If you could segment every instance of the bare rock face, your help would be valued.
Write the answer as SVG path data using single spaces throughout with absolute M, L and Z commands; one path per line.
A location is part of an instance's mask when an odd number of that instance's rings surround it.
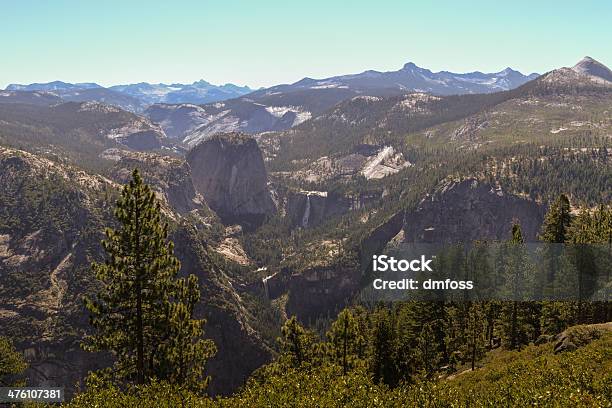
M 433 193 L 426 196 L 415 211 L 407 214 L 404 223 L 405 240 L 409 242 L 424 242 L 437 243 L 466 242 L 485 239 L 508 239 L 513 223 L 520 223 L 525 241 L 535 241 L 544 216 L 544 207 L 528 199 L 507 193 L 500 188 L 472 179 L 468 179 L 461 181 L 448 180 L 440 184 Z
M 251 226 L 261 223 L 266 216 L 275 213 L 276 207 L 269 190 L 267 175 L 261 152 L 255 140 L 243 134 L 234 133 L 215 136 L 199 144 L 188 153 L 187 160 L 192 170 L 193 181 L 196 189 L 204 198 L 208 204 L 221 218 L 224 222 L 245 224 Z
M 134 152 L 113 149 L 112 155 L 116 155 L 117 162 L 113 169 L 112 174 L 114 180 L 122 184 L 128 183 L 132 176 L 132 171 L 137 168 L 146 182 L 157 192 L 157 198 L 169 205 L 172 209 L 180 214 L 184 214 L 194 210 L 202 209 L 208 210 L 201 197 L 195 190 L 192 180 L 189 165 L 182 159 L 148 153 Z
M 586 75 L 597 77 L 605 80 L 612 83 L 612 71 L 606 66 L 590 57 L 587 56 L 577 63 L 572 69 L 574 71 Z
M 308 228 L 318 226 L 333 218 L 361 208 L 380 199 L 380 194 L 376 193 L 343 194 L 333 191 L 310 191 L 302 190 L 296 191 L 290 190 L 284 191 L 280 188 L 275 190 L 279 201 L 279 211 L 283 210 L 284 215 L 290 219 L 292 228 Z

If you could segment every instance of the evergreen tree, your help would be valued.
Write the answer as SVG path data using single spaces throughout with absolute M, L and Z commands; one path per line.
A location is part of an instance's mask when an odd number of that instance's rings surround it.
M 542 261 L 539 266 L 540 270 L 537 289 L 541 290 L 540 294 L 546 298 L 553 298 L 542 301 L 542 314 L 541 325 L 544 333 L 556 333 L 566 327 L 569 322 L 567 318 L 567 311 L 572 309 L 564 302 L 558 302 L 552 301 L 560 295 L 559 279 L 560 267 L 561 247 L 553 244 L 563 244 L 568 239 L 568 231 L 572 221 L 572 215 L 569 201 L 566 195 L 561 194 L 548 210 L 539 237 L 541 241 L 550 244 L 542 248 Z
M 569 201 L 566 195 L 561 194 L 549 209 L 545 217 L 540 235 L 540 240 L 544 242 L 553 243 L 564 243 L 567 238 L 568 230 L 572 221 L 572 215 Z
M 85 338 L 84 348 L 89 351 L 110 351 L 116 360 L 114 373 L 117 378 L 142 384 L 154 379 L 165 380 L 195 389 L 203 388 L 208 380 L 203 374 L 203 366 L 216 350 L 212 341 L 202 339 L 204 321 L 193 318 L 194 308 L 200 296 L 197 278 L 192 275 L 187 279 L 177 279 L 180 262 L 173 254 L 173 243 L 168 241 L 168 225 L 161 222 L 161 208 L 149 186 L 144 183 L 138 171 L 134 169 L 132 181 L 124 187 L 115 212 L 120 228 L 106 230 L 106 238 L 102 243 L 107 256 L 104 263 L 95 263 L 91 266 L 102 287 L 95 298 L 85 297 L 85 304 L 90 313 L 90 322 L 96 332 Z
M 468 333 L 467 348 L 472 370 L 474 370 L 476 361 L 481 359 L 485 355 L 487 345 L 485 305 L 480 303 L 472 303 L 469 308 L 467 333 Z
M 395 386 L 399 381 L 399 376 L 396 350 L 397 346 L 396 331 L 392 316 L 388 309 L 384 308 L 380 308 L 376 312 L 374 320 L 372 352 L 370 358 L 370 369 L 374 383 L 378 383 L 382 382 L 390 386 Z
M 363 352 L 365 349 L 365 338 L 362 332 L 360 332 L 358 322 L 350 309 L 344 309 L 332 324 L 330 329 L 327 333 L 327 337 L 330 347 L 330 352 L 332 360 L 342 366 L 344 376 L 351 369 L 364 357 Z
M 298 368 L 307 363 L 311 363 L 313 359 L 315 341 L 315 337 L 313 333 L 305 329 L 298 321 L 295 315 L 287 320 L 281 329 L 281 336 L 278 340 L 283 357 L 287 359 L 289 363 L 292 367 Z
M 0 386 L 5 387 L 15 385 L 21 385 L 20 382 L 14 382 L 14 377 L 24 372 L 27 367 L 27 365 L 21 353 L 16 350 L 10 340 L 5 337 L 0 336 Z
M 440 325 L 441 322 L 436 320 L 425 323 L 416 339 L 415 356 L 415 360 L 422 376 L 430 380 L 437 369 L 438 369 L 441 361 L 443 361 L 443 354 L 440 350 L 442 343 L 439 339 Z
M 502 304 L 501 313 L 501 325 L 502 335 L 507 347 L 511 349 L 516 349 L 529 341 L 529 334 L 533 331 L 533 327 L 529 327 L 532 320 L 532 313 L 529 302 L 524 301 L 529 284 L 528 277 L 529 266 L 522 246 L 524 242 L 520 225 L 514 224 L 512 228 L 512 237 L 507 247 L 509 253 L 506 259 L 505 265 L 505 293 L 510 299 Z

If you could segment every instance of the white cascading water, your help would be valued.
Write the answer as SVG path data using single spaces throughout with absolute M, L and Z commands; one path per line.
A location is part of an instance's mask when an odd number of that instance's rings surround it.
M 310 214 L 311 209 L 310 194 L 307 194 L 307 198 L 305 210 L 302 219 L 302 223 L 301 223 L 303 228 L 306 228 L 308 225 Z
M 268 282 L 267 282 L 270 277 L 271 276 L 267 276 L 263 278 L 262 281 L 264 287 L 264 291 L 266 299 L 269 299 L 269 293 Z

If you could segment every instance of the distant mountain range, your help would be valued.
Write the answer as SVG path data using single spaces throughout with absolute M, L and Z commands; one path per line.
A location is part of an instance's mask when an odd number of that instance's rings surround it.
M 77 83 L 73 84 L 60 81 L 55 81 L 47 83 L 34 83 L 26 85 L 18 84 L 9 84 L 5 90 L 10 91 L 43 91 L 48 92 L 61 91 L 61 92 L 70 90 L 83 89 L 89 89 L 102 88 L 101 86 L 95 83 Z
M 136 84 L 111 86 L 109 89 L 135 97 L 148 104 L 159 103 L 186 103 L 201 104 L 215 102 L 238 97 L 254 91 L 247 86 L 242 87 L 232 84 L 228 84 L 217 86 L 213 85 L 206 81 L 200 80 L 188 85 L 182 84 L 150 84 L 145 82 Z
M 222 132 L 239 131 L 255 133 L 288 129 L 324 112 L 340 102 L 359 96 L 389 97 L 414 92 L 424 92 L 441 95 L 489 93 L 513 89 L 533 79 L 538 78 L 538 74 L 525 75 L 510 68 L 494 73 L 475 72 L 460 74 L 444 71 L 435 73 L 427 69 L 421 68 L 412 63 L 406 63 L 402 69 L 388 72 L 368 71 L 358 74 L 346 75 L 320 79 L 305 78 L 295 83 L 275 86 L 250 93 L 241 97 L 200 106 L 186 105 L 153 105 L 144 112 L 154 122 L 160 123 L 170 138 L 174 137 L 191 145 L 216 133 Z
M 232 84 L 216 86 L 202 80 L 189 84 L 155 84 L 143 83 L 124 85 L 117 85 L 106 88 L 94 83 L 68 83 L 60 81 L 55 81 L 48 83 L 35 83 L 26 85 L 18 84 L 10 84 L 5 91 L 47 92 L 58 96 L 67 101 L 74 101 L 78 102 L 93 101 L 110 104 L 134 112 L 142 112 L 147 106 L 157 103 L 181 103 L 204 104 L 238 97 L 254 91 L 247 86 L 243 87 Z
M 343 75 L 320 79 L 305 78 L 292 84 L 284 84 L 258 90 L 229 84 L 217 86 L 203 80 L 188 84 L 155 84 L 143 83 L 124 85 L 117 85 L 105 88 L 95 83 L 67 83 L 59 81 L 26 85 L 10 84 L 0 99 L 19 101 L 31 100 L 40 104 L 52 103 L 55 96 L 61 100 L 79 102 L 94 101 L 116 106 L 128 111 L 142 114 L 161 126 L 169 138 L 192 146 L 216 133 L 239 131 L 254 133 L 286 130 L 324 113 L 339 103 L 360 96 L 383 97 L 397 96 L 418 92 L 440 96 L 470 94 L 484 94 L 512 90 L 540 76 L 535 73 L 527 75 L 509 68 L 493 73 L 483 73 L 478 71 L 467 73 L 454 73 L 447 71 L 433 72 L 409 62 L 397 71 L 382 72 L 370 70 L 357 74 Z M 588 56 L 571 68 L 561 68 L 545 75 L 547 81 L 583 81 L 605 83 L 611 82 L 612 74 L 606 66 Z
M 443 95 L 457 94 L 486 93 L 512 89 L 517 87 L 530 80 L 540 76 L 536 73 L 525 75 L 510 68 L 494 73 L 483 73 L 478 71 L 462 74 L 445 71 L 433 72 L 409 62 L 399 70 L 395 71 L 382 72 L 371 70 L 356 74 L 338 76 L 322 79 L 305 78 L 291 85 L 280 85 L 261 91 L 266 93 L 283 92 L 288 92 L 307 89 L 350 89 L 356 92 L 366 93 L 371 92 L 415 91 L 426 92 Z
M 252 99 L 260 99 L 295 100 L 289 94 L 294 94 L 298 98 L 308 98 L 310 93 L 314 92 L 318 101 L 307 103 L 309 111 L 322 111 L 347 97 L 363 94 L 378 96 L 386 96 L 413 91 L 420 91 L 443 95 L 473 93 L 486 93 L 512 89 L 538 76 L 537 74 L 525 75 L 510 68 L 494 73 L 475 72 L 460 74 L 443 71 L 435 73 L 427 69 L 421 68 L 412 63 L 407 63 L 399 71 L 381 72 L 369 70 L 359 74 L 344 75 L 321 79 L 305 78 L 292 84 L 275 86 L 255 91 L 247 86 L 238 86 L 230 83 L 218 86 L 202 80 L 187 84 L 152 84 L 144 82 L 134 84 L 116 85 L 105 88 L 96 83 L 71 83 L 56 81 L 47 83 L 13 84 L 7 86 L 6 91 L 50 92 L 68 101 L 96 101 L 118 106 L 136 112 L 141 112 L 148 106 L 158 103 L 173 104 L 204 104 L 218 102 L 251 94 Z

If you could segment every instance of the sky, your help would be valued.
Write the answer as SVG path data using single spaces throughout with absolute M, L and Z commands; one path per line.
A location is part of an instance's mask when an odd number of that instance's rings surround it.
M 408 61 L 435 71 L 469 72 L 473 71 L 496 72 L 509 66 L 524 73 L 541 73 L 563 66 L 572 66 L 586 54 L 612 67 L 612 0 L 449 1 L 271 0 L 170 1 L 0 0 L 0 89 L 11 83 L 49 82 L 55 80 L 70 82 L 96 82 L 104 86 L 139 82 L 190 83 L 202 78 L 214 84 L 233 83 L 257 88 L 296 81 L 304 77 L 318 78 L 360 72 L 370 69 L 382 71 L 397 70 Z

